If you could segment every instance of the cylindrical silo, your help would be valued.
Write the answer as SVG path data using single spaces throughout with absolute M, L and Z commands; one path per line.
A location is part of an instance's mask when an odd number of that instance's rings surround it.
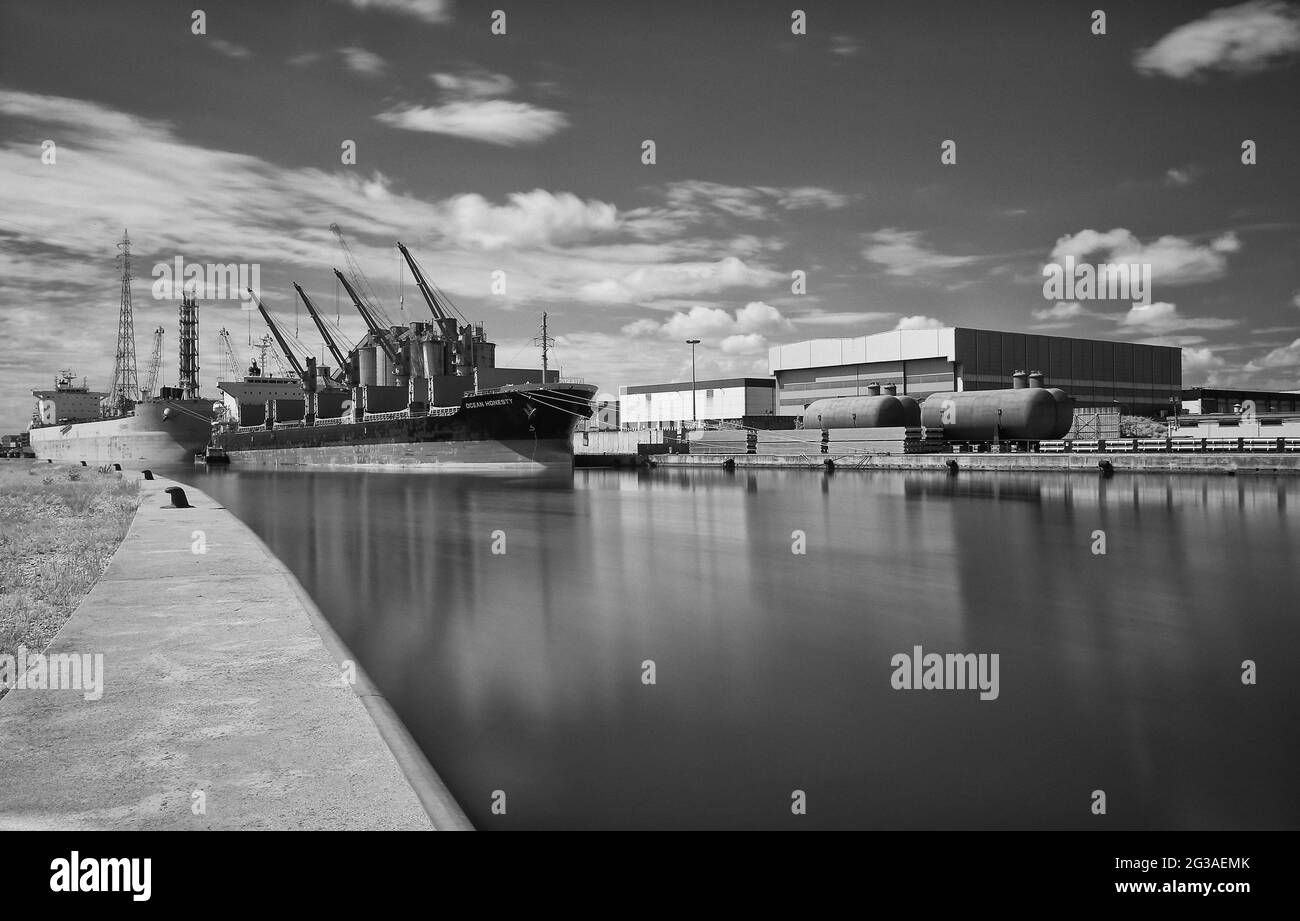
M 376 351 L 375 346 L 361 346 L 357 350 L 359 373 L 359 381 L 362 386 L 373 386 L 377 384 Z

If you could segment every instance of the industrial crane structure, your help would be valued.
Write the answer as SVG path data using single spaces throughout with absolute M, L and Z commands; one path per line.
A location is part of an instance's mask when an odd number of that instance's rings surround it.
M 147 373 L 146 382 L 141 394 L 143 399 L 155 395 L 161 366 L 163 341 L 165 334 L 165 328 L 160 325 L 154 331 L 154 338 L 149 368 Z

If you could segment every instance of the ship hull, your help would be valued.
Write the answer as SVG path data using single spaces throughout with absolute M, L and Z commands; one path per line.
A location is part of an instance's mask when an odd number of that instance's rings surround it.
M 457 412 L 377 421 L 217 433 L 212 443 L 226 452 L 232 467 L 317 467 L 347 469 L 384 469 L 429 472 L 496 472 L 530 474 L 573 470 L 572 433 L 578 420 L 590 416 L 589 400 L 596 388 L 577 384 L 568 388 L 544 387 L 514 389 L 506 393 L 467 396 Z
M 134 415 L 109 419 L 39 426 L 29 430 L 31 448 L 38 459 L 93 465 L 116 463 L 135 469 L 179 463 L 192 463 L 195 454 L 202 451 L 211 437 L 211 403 L 204 401 L 157 401 L 137 404 Z

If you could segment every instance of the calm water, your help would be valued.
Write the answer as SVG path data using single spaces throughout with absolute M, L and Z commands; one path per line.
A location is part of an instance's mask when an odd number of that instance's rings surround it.
M 771 472 L 579 471 L 562 487 L 437 474 L 185 472 L 185 476 L 237 512 L 292 569 L 392 704 L 478 827 L 1248 827 L 1300 825 L 1298 560 L 1300 481 L 1267 478 L 1021 475 Z M 893 690 L 891 657 L 920 645 L 927 652 L 998 653 L 1000 697 L 983 702 L 975 691 Z M 1091 792 L 1107 793 L 1107 817 L 1090 815 Z M 1258 663 L 1258 685 L 1242 686 L 1242 660 Z M 806 791 L 808 815 L 791 815 L 793 790 Z M 507 814 L 490 812 L 495 790 L 506 791 Z M 806 555 L 791 553 L 795 530 L 806 532 Z M 1093 554 L 1094 530 L 1105 530 L 1107 554 Z M 654 660 L 656 684 L 642 683 L 644 661 Z M 492 554 L 497 531 L 504 532 L 506 553 Z

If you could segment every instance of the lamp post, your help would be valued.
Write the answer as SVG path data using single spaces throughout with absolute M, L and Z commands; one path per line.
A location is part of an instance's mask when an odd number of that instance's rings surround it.
M 693 427 L 696 427 L 698 422 L 696 410 L 696 378 L 695 355 L 695 346 L 700 344 L 701 340 L 693 338 L 685 340 L 687 344 L 691 345 L 692 367 L 692 415 Z

